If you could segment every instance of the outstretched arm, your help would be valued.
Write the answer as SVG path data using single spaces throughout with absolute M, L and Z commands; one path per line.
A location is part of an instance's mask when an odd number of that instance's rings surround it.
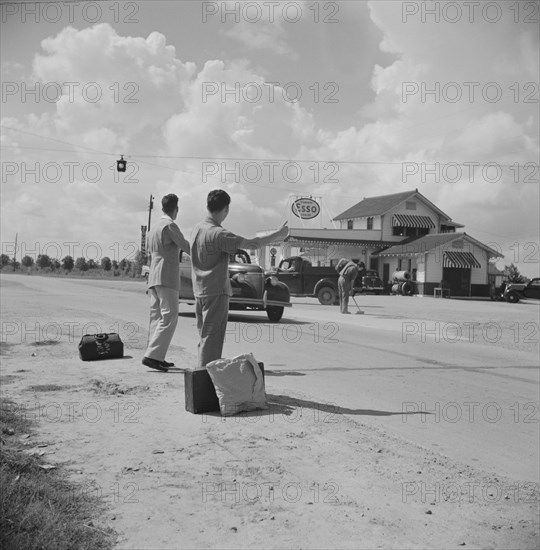
M 273 243 L 277 241 L 284 240 L 288 233 L 288 229 L 287 222 L 284 222 L 277 231 L 263 237 L 255 237 L 250 239 L 246 238 L 243 238 L 240 244 L 240 247 L 246 249 L 253 249 Z

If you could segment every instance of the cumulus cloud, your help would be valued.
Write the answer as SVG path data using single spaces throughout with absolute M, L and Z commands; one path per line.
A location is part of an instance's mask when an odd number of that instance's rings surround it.
M 20 178 L 3 180 L 2 193 L 10 207 L 4 210 L 2 229 L 21 225 L 26 233 L 55 239 L 69 231 L 81 239 L 90 232 L 94 240 L 106 242 L 133 241 L 146 217 L 147 196 L 175 192 L 181 196 L 181 225 L 187 230 L 205 214 L 205 195 L 213 187 L 223 187 L 233 195 L 234 214 L 227 223 L 231 229 L 246 234 L 278 225 L 284 214 L 289 192 L 324 196 L 325 221 L 366 196 L 397 192 L 416 187 L 480 240 L 537 234 L 538 185 L 525 184 L 522 167 L 517 184 L 509 167 L 539 161 L 537 104 L 524 102 L 528 83 L 538 83 L 538 30 L 507 17 L 495 26 L 483 21 L 428 24 L 413 16 L 403 23 L 402 2 L 369 2 L 369 15 L 382 34 L 379 47 L 392 55 L 387 65 L 373 63 L 371 85 L 374 101 L 352 105 L 350 111 L 363 117 L 334 132 L 320 126 L 316 110 L 285 100 L 282 89 L 270 86 L 267 67 L 253 64 L 248 50 L 244 59 L 213 58 L 197 64 L 182 58 L 165 35 L 154 31 L 146 37 L 119 35 L 109 24 L 102 24 L 80 30 L 69 27 L 41 42 L 42 51 L 34 57 L 30 79 L 40 82 L 80 83 L 76 90 L 93 81 L 104 93 L 100 101 L 92 102 L 79 93 L 71 98 L 67 92 L 46 112 L 30 111 L 23 117 L 5 118 L 1 123 L 27 133 L 4 131 L 1 145 L 12 145 L 10 160 L 98 162 L 103 174 L 101 181 L 87 181 L 79 170 L 72 184 L 28 184 L 21 190 Z M 294 25 L 260 23 L 229 26 L 225 32 L 259 51 L 273 52 L 290 61 L 296 54 L 290 47 Z M 505 166 L 500 183 L 485 181 L 480 168 L 471 184 L 466 170 L 453 184 L 419 172 L 404 179 L 402 162 L 432 165 L 436 163 L 494 162 Z M 265 171 L 261 180 L 249 181 L 241 170 L 247 161 L 239 161 L 240 177 L 233 175 L 237 159 L 280 159 L 272 180 Z M 475 82 L 475 100 L 448 101 L 442 96 L 444 85 L 453 81 L 465 95 L 470 89 L 462 83 Z M 309 162 L 299 163 L 303 171 L 301 181 L 291 182 L 281 172 L 285 160 L 318 160 L 318 177 Z M 125 183 L 113 169 L 118 153 L 127 153 L 133 183 Z M 485 83 L 497 83 L 503 95 L 497 102 L 485 100 Z M 72 153 L 26 151 L 22 146 L 68 149 Z M 217 172 L 203 179 L 203 162 L 213 162 Z M 422 98 L 422 85 L 431 90 L 439 83 L 439 101 L 429 94 Z M 61 218 L 39 215 L 56 209 L 69 214 Z M 337 174 L 326 161 L 352 161 L 337 165 Z M 58 140 L 45 142 L 30 133 Z M 81 145 L 74 150 L 62 142 Z M 22 68 L 14 65 L 10 70 L 20 73 Z M 457 89 L 447 86 L 445 94 Z M 303 75 L 306 82 L 314 75 Z M 488 92 L 498 91 L 493 84 Z M 223 168 L 230 170 L 224 179 Z
M 131 187 L 123 183 L 114 169 L 118 153 L 136 150 L 146 151 L 151 143 L 159 143 L 163 125 L 174 110 L 182 108 L 182 87 L 195 71 L 195 65 L 177 60 L 175 50 L 159 32 L 151 33 L 147 38 L 119 36 L 109 24 L 101 24 L 81 30 L 66 27 L 55 36 L 44 39 L 41 44 L 42 52 L 34 57 L 31 76 L 25 82 L 61 90 L 61 95 L 55 103 L 41 101 L 34 109 L 27 103 L 29 113 L 21 118 L 11 117 L 2 119 L 3 130 L 2 145 L 9 146 L 6 159 L 10 173 L 2 175 L 2 194 L 4 200 L 13 205 L 4 212 L 3 227 L 21 227 L 21 231 L 36 238 L 57 239 L 70 232 L 80 239 L 89 234 L 95 239 L 111 242 L 119 240 L 132 241 L 139 228 L 137 223 L 118 223 L 118 215 L 138 194 L 139 210 L 144 209 L 141 164 L 137 169 L 137 178 L 131 169 Z M 21 220 L 20 213 L 27 212 L 29 207 L 36 217 L 40 211 L 47 214 L 47 223 Z M 59 169 L 62 178 L 55 181 Z M 55 209 L 55 203 L 61 204 L 62 209 Z M 42 208 L 32 207 L 36 201 Z M 42 113 L 44 103 L 49 109 Z M 23 143 L 24 148 L 12 148 Z
M 314 139 L 312 118 L 297 105 L 283 99 L 282 89 L 266 82 L 263 78 L 241 63 L 225 63 L 219 60 L 208 61 L 190 84 L 186 92 L 186 110 L 171 117 L 166 124 L 165 133 L 170 154 L 186 154 L 216 156 L 257 157 L 286 155 L 297 150 L 306 139 Z
M 194 63 L 184 63 L 177 58 L 174 46 L 166 45 L 166 38 L 158 32 L 151 33 L 147 38 L 119 36 L 108 24 L 100 24 L 81 30 L 67 27 L 54 37 L 50 37 L 42 41 L 43 54 L 36 55 L 33 62 L 33 77 L 40 83 L 58 82 L 63 88 L 63 93 L 56 105 L 57 113 L 56 122 L 57 130 L 82 136 L 82 140 L 92 144 L 96 132 L 106 128 L 108 132 L 107 145 L 123 148 L 143 142 L 164 123 L 170 115 L 171 106 L 182 107 L 182 86 L 195 70 Z
M 2 224 L 14 224 L 20 211 L 52 214 L 47 205 L 56 200 L 69 215 L 63 226 L 51 219 L 41 231 L 29 218 L 22 231 L 48 239 L 57 238 L 67 229 L 75 234 L 91 234 L 99 241 L 134 240 L 140 224 L 119 216 L 121 212 L 138 210 L 143 224 L 149 191 L 157 196 L 171 192 L 181 195 L 184 208 L 183 223 L 189 228 L 204 215 L 205 195 L 211 187 L 225 187 L 231 192 L 240 221 L 236 227 L 252 235 L 261 226 L 273 226 L 279 211 L 279 200 L 269 201 L 265 189 L 234 178 L 209 180 L 207 185 L 201 184 L 201 159 L 148 159 L 147 155 L 186 157 L 262 157 L 287 156 L 312 134 L 314 126 L 310 116 L 298 106 L 286 101 L 243 61 L 207 61 L 198 73 L 194 63 L 179 61 L 175 50 L 160 33 L 153 32 L 147 38 L 119 36 L 107 23 L 79 30 L 69 27 L 41 42 L 43 53 L 35 55 L 31 80 L 41 83 L 61 83 L 63 95 L 47 112 L 2 120 L 4 126 L 20 131 L 7 130 L 2 134 L 3 145 L 14 146 L 23 141 L 26 146 L 34 147 L 30 162 L 24 150 L 10 149 L 17 172 L 6 177 L 4 199 L 12 200 L 15 208 L 7 212 Z M 249 84 L 268 95 L 266 101 L 252 103 L 241 96 L 239 100 L 223 101 L 220 92 L 203 100 L 204 83 L 232 88 Z M 114 163 L 120 152 L 129 153 L 127 178 L 116 174 Z M 81 92 L 88 84 L 104 93 L 98 102 L 90 100 Z M 20 194 L 20 183 L 25 184 L 32 199 Z M 121 100 L 134 91 L 133 102 Z M 58 167 L 62 175 L 60 181 L 54 181 Z M 46 152 L 40 152 L 40 148 L 57 149 Z
M 385 34 L 380 47 L 396 55 L 396 60 L 387 67 L 374 67 L 372 86 L 376 94 L 374 101 L 362 108 L 363 115 L 375 122 L 338 132 L 328 146 L 345 157 L 390 163 L 382 167 L 346 169 L 350 179 L 355 172 L 364 184 L 365 195 L 399 191 L 416 187 L 458 221 L 465 222 L 469 232 L 484 231 L 480 238 L 493 233 L 500 242 L 503 235 L 538 235 L 538 183 L 525 183 L 525 174 L 531 176 L 533 167 L 523 170 L 528 162 L 537 163 L 539 158 L 537 105 L 538 99 L 538 29 L 533 25 L 516 25 L 509 10 L 496 26 L 478 17 L 472 22 L 430 24 L 419 15 L 403 20 L 402 6 L 395 2 L 369 2 L 371 17 Z M 475 162 L 481 165 L 470 183 L 468 168 L 462 167 L 462 177 L 454 182 L 439 178 L 422 171 L 422 162 L 428 170 L 439 164 Z M 403 180 L 402 175 L 391 163 L 403 161 L 418 163 L 418 173 Z M 493 171 L 485 179 L 481 167 L 490 162 L 501 165 L 501 177 L 496 183 Z M 519 225 L 509 213 L 513 207 L 524 214 Z M 524 92 L 534 93 L 531 103 L 524 102 Z M 454 101 L 456 89 L 464 94 L 462 101 Z M 488 202 L 501 214 L 482 207 Z M 436 90 L 440 93 L 422 95 L 422 91 Z M 505 166 L 516 165 L 514 172 Z M 404 98 L 404 89 L 412 92 Z M 489 101 L 500 94 L 500 100 Z M 474 99 L 469 102 L 469 91 Z
M 256 0 L 244 3 L 228 0 L 220 3 L 220 8 L 224 15 L 219 14 L 225 22 L 234 20 L 234 24 L 230 24 L 224 34 L 229 37 L 240 42 L 250 49 L 266 51 L 275 55 L 286 57 L 294 60 L 298 60 L 298 53 L 287 43 L 285 27 L 293 25 L 296 20 L 301 20 L 307 8 L 307 0 L 301 0 L 283 5 L 273 3 L 262 0 Z

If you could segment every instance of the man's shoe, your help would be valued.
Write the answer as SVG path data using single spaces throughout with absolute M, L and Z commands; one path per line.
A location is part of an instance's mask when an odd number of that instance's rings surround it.
M 166 367 L 169 368 L 174 367 L 175 365 L 174 363 L 170 362 L 168 362 L 164 360 L 163 362 Z
M 162 361 L 160 361 L 146 357 L 143 357 L 142 362 L 142 364 L 148 367 L 164 372 L 168 372 L 168 367 L 166 363 Z

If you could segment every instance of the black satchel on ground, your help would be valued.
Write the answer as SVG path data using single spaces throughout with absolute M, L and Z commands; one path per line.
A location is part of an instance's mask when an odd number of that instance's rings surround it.
M 123 357 L 124 345 L 118 333 L 101 333 L 91 335 L 87 334 L 82 336 L 79 346 L 79 356 L 84 361 L 88 361 L 106 359 L 119 358 Z

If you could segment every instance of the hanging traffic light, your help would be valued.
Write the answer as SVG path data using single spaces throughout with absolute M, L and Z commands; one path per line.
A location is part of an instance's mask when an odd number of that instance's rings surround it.
M 117 161 L 117 171 L 120 172 L 125 172 L 126 170 L 127 161 L 124 160 L 123 155 L 121 155 L 121 159 Z

